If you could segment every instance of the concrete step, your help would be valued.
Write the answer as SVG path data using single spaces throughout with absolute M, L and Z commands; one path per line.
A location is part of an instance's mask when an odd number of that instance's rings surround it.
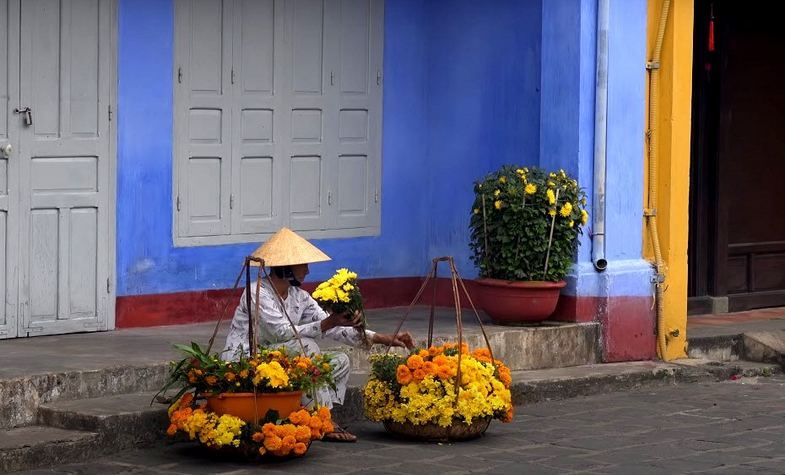
M 92 432 L 69 430 L 39 426 L 30 426 L 0 431 L 0 473 L 32 469 L 44 466 L 58 465 L 86 460 L 100 454 L 96 449 L 99 435 Z
M 601 349 L 599 344 L 600 326 L 598 322 L 582 323 L 569 323 L 549 322 L 544 325 L 515 327 L 491 326 L 486 327 L 489 342 L 495 357 L 503 361 L 513 371 L 517 371 L 575 366 L 599 363 L 601 359 Z M 323 350 L 336 350 L 349 354 L 354 372 L 367 372 L 369 368 L 368 358 L 370 351 L 336 344 L 332 340 L 318 342 Z M 486 348 L 485 340 L 477 328 L 472 328 L 464 334 L 464 341 L 472 348 Z M 457 336 L 443 337 L 434 338 L 436 344 L 457 341 Z M 416 334 L 420 339 L 417 343 L 424 346 L 423 335 L 427 335 L 427 328 Z M 384 347 L 375 347 L 371 351 L 376 352 L 384 349 Z
M 158 403 L 150 404 L 155 392 L 144 392 L 66 401 L 59 401 L 39 406 L 37 418 L 38 424 L 65 429 L 89 431 L 100 434 L 99 444 L 117 450 L 149 444 L 164 438 L 168 422 L 166 406 Z
M 689 338 L 688 353 L 690 358 L 714 360 L 719 361 L 730 361 L 745 360 L 755 362 L 771 363 L 785 367 L 785 330 L 772 330 L 770 331 L 755 331 L 714 335 Z

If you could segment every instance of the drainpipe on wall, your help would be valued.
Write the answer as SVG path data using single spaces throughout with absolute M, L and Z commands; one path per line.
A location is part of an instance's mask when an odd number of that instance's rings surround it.
M 648 179 L 648 203 L 643 213 L 650 232 L 655 259 L 656 278 L 655 283 L 657 349 L 661 359 L 667 360 L 666 350 L 667 346 L 665 331 L 663 305 L 663 286 L 666 278 L 665 273 L 665 267 L 659 241 L 657 219 L 657 210 L 658 198 L 657 194 L 658 162 L 658 131 L 656 127 L 658 123 L 659 78 L 661 55 L 671 0 L 664 0 L 662 6 L 652 58 L 646 65 L 649 75 L 649 108 L 647 137 L 648 141 L 649 172 Z
M 609 0 L 598 0 L 597 23 L 596 78 L 595 93 L 594 155 L 593 160 L 593 188 L 592 211 L 592 261 L 595 269 L 600 273 L 607 268 L 607 261 L 605 257 L 605 220 L 606 148 L 607 126 L 608 66 Z

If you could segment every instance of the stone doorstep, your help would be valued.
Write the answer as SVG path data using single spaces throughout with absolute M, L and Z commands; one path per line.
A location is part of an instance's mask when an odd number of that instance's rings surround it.
M 46 466 L 51 466 L 87 460 L 104 452 L 96 450 L 99 435 L 92 432 L 69 430 L 40 426 L 30 426 L 0 431 L 0 473 L 4 473 Z
M 777 364 L 785 366 L 785 331 L 750 331 L 745 333 L 694 337 L 688 339 L 688 356 L 692 358 L 719 361 L 732 361 L 743 360 Z
M 68 401 L 57 401 L 39 406 L 36 422 L 40 425 L 0 431 L 0 471 L 24 470 L 75 462 L 99 455 L 161 442 L 167 425 L 166 406 L 157 403 L 150 405 L 154 391 Z M 745 362 L 728 363 L 686 360 L 675 364 L 644 362 L 587 365 L 577 367 L 513 372 L 512 400 L 517 405 L 646 387 L 654 387 L 682 382 L 724 380 L 728 374 L 743 374 L 747 376 L 769 375 L 779 371 L 779 365 Z M 334 414 L 336 421 L 349 425 L 363 418 L 361 389 L 367 377 L 367 373 L 352 373 L 344 405 L 336 407 Z

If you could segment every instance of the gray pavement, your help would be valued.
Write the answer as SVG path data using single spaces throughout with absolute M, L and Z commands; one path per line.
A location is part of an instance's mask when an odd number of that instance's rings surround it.
M 697 383 L 546 402 L 519 407 L 515 421 L 510 424 L 493 423 L 485 437 L 474 441 L 452 444 L 416 444 L 389 438 L 378 424 L 358 423 L 351 427 L 362 439 L 356 444 L 315 443 L 305 458 L 263 466 L 221 462 L 208 458 L 190 444 L 166 444 L 148 449 L 121 453 L 86 463 L 63 466 L 27 473 L 71 473 L 98 474 L 133 473 L 184 474 L 224 473 L 241 474 L 262 471 L 270 473 L 506 473 L 524 474 L 579 473 L 605 474 L 686 473 L 785 473 L 785 376 L 747 378 L 717 383 Z

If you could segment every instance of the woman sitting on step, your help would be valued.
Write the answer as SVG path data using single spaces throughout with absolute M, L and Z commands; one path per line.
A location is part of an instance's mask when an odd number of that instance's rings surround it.
M 251 306 L 258 305 L 259 315 L 258 327 L 255 331 L 260 345 L 268 347 L 285 347 L 294 352 L 301 352 L 301 347 L 295 336 L 292 323 L 296 328 L 306 352 L 310 354 L 320 353 L 320 349 L 314 338 L 328 337 L 342 343 L 357 347 L 363 346 L 362 338 L 354 327 L 361 324 L 362 315 L 327 314 L 307 292 L 299 287 L 309 272 L 308 264 L 331 260 L 328 256 L 306 240 L 287 228 L 282 228 L 254 253 L 255 257 L 261 258 L 270 268 L 270 278 L 262 282 L 257 303 L 257 293 L 254 285 L 251 294 Z M 235 312 L 222 356 L 226 360 L 238 359 L 240 352 L 248 353 L 249 311 L 244 293 Z M 343 403 L 350 371 L 350 363 L 347 354 L 335 352 L 331 354 L 332 374 L 336 389 L 321 389 L 316 396 L 318 403 L 331 408 L 336 404 Z M 396 336 L 365 330 L 369 343 L 411 348 L 415 345 L 407 332 Z M 336 431 L 325 435 L 323 441 L 355 442 L 357 437 L 336 425 Z

